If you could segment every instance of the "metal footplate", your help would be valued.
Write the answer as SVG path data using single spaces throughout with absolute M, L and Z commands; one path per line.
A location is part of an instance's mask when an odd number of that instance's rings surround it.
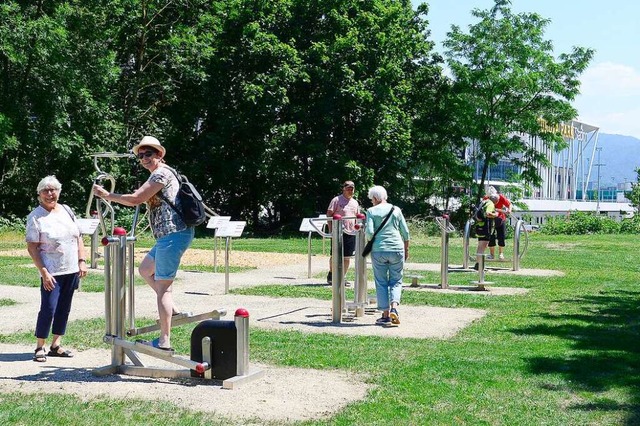
M 210 362 L 198 362 L 176 355 L 175 352 L 161 349 L 138 342 L 132 342 L 112 336 L 105 336 L 104 341 L 122 349 L 127 356 L 133 363 L 133 365 L 124 364 L 116 365 L 112 365 L 96 369 L 92 372 L 98 376 L 102 376 L 112 374 L 124 374 L 145 377 L 157 377 L 186 378 L 190 377 L 190 369 L 201 373 L 205 372 L 211 368 Z M 136 353 L 140 353 L 187 368 L 189 370 L 175 370 L 163 368 L 146 367 Z
M 210 312 L 194 315 L 190 313 L 182 313 L 172 317 L 172 327 L 208 319 L 218 320 L 227 314 L 226 309 L 218 309 Z M 127 336 L 136 336 L 160 330 L 159 320 L 157 320 L 156 324 L 148 326 L 127 330 Z

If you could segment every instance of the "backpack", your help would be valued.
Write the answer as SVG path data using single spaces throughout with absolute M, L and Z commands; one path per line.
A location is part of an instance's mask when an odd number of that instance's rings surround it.
M 173 203 L 166 198 L 160 191 L 159 196 L 173 208 L 183 220 L 187 226 L 192 227 L 197 226 L 205 222 L 206 216 L 205 206 L 199 193 L 195 187 L 188 180 L 186 176 L 177 173 L 174 169 L 167 167 L 176 177 L 178 181 L 179 187 L 176 198 L 180 203 L 180 209 Z
M 487 203 L 488 200 L 481 200 L 481 202 L 476 206 L 475 207 L 473 212 L 472 217 L 476 222 L 482 222 L 486 220 L 486 211 L 485 211 Z

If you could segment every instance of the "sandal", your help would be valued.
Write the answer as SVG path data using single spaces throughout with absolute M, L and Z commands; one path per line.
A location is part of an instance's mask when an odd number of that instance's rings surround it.
M 159 338 L 155 339 L 151 341 L 143 340 L 136 340 L 136 343 L 141 344 L 146 346 L 150 346 L 165 351 L 172 354 L 175 352 L 174 348 L 168 347 L 164 347 L 159 345 Z
M 55 347 L 51 346 L 50 349 L 49 353 L 46 355 L 53 357 L 57 357 L 70 358 L 74 356 L 73 353 L 68 350 L 64 350 L 59 346 Z
M 39 347 L 35 349 L 35 354 L 34 352 L 33 360 L 37 362 L 45 362 L 48 360 L 47 359 L 44 348 L 43 347 Z

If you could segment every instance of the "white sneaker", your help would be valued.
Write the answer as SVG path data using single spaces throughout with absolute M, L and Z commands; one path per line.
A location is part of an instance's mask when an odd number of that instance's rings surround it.
M 504 254 L 500 254 L 499 256 L 499 260 L 505 260 L 505 258 Z

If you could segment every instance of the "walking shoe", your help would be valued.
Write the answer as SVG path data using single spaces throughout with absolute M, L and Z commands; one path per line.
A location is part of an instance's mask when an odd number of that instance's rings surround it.
M 505 258 L 504 254 L 500 254 L 499 256 L 499 260 L 505 260 Z
M 332 272 L 330 272 L 332 271 L 328 272 L 326 280 L 327 280 L 327 284 L 331 285 L 332 283 Z
M 475 263 L 472 269 L 473 269 L 477 271 L 479 267 L 478 263 Z
M 394 308 L 393 307 L 390 311 L 390 316 L 392 324 L 396 325 L 400 324 L 399 314 L 397 310 Z
M 345 280 L 344 283 L 345 287 L 351 287 L 351 283 L 350 282 Z
M 391 318 L 389 317 L 381 317 L 376 320 L 376 325 L 384 325 L 391 324 Z
M 487 255 L 485 259 L 488 260 L 493 260 L 496 258 L 492 255 L 490 254 L 488 255 Z

